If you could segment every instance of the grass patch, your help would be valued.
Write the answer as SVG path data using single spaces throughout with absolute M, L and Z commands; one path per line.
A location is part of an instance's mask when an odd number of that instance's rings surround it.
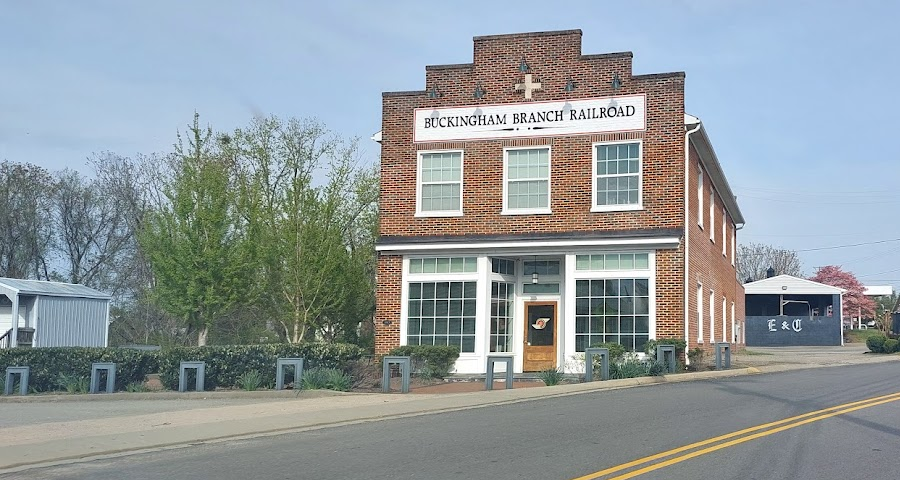
M 852 330 L 846 331 L 846 337 L 848 342 L 853 343 L 860 343 L 865 344 L 867 339 L 872 336 L 883 335 L 883 332 L 875 328 L 871 328 L 867 330 Z
M 763 352 L 753 351 L 748 349 L 744 351 L 745 356 L 746 355 L 753 356 L 757 355 L 761 356 L 766 355 L 775 355 L 772 353 L 767 352 Z

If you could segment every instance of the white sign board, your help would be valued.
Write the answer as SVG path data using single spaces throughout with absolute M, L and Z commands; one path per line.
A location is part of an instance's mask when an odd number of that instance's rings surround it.
M 536 102 L 443 108 L 422 108 L 415 111 L 414 142 L 427 142 L 568 135 L 573 135 L 644 130 L 646 126 L 645 95 L 637 95 L 565 101 Z

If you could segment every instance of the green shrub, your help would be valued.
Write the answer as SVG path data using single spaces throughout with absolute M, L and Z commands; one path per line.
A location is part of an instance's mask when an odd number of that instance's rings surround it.
M 608 349 L 609 353 L 609 359 L 610 363 L 616 363 L 624 359 L 626 352 L 627 354 L 626 348 L 622 344 L 615 342 L 606 342 L 597 344 L 590 346 L 593 348 L 604 348 Z M 598 360 L 599 363 L 599 357 Z
M 57 378 L 56 385 L 59 388 L 71 394 L 83 393 L 87 393 L 89 386 L 89 379 L 85 376 L 78 376 L 65 373 L 60 373 Z
M 703 349 L 699 347 L 694 348 L 689 350 L 687 355 L 690 363 L 693 369 L 695 370 L 699 369 L 702 365 L 706 353 Z
M 302 388 L 309 390 L 324 389 L 340 391 L 349 391 L 352 385 L 352 378 L 339 369 L 317 367 L 305 371 L 301 380 Z
M 657 361 L 652 362 L 648 362 L 648 376 L 661 376 L 668 373 L 668 369 L 667 365 L 663 362 Z
M 546 386 L 550 386 L 557 385 L 561 382 L 563 378 L 563 374 L 561 370 L 557 368 L 551 368 L 539 372 L 538 377 L 544 382 Z
M 395 348 L 389 352 L 389 356 L 409 356 L 414 364 L 420 365 L 419 374 L 427 378 L 438 378 L 442 379 L 448 376 L 452 371 L 459 356 L 459 347 L 448 346 L 408 345 Z
M 650 340 L 645 344 L 645 351 L 651 360 L 656 361 L 657 346 L 662 345 L 670 345 L 675 347 L 675 353 L 676 359 L 683 357 L 686 346 L 684 339 L 676 338 L 658 338 L 660 339 Z
M 133 382 L 125 385 L 125 391 L 133 393 L 145 392 L 150 391 L 143 382 Z
M 262 374 L 257 370 L 250 370 L 240 375 L 237 380 L 236 385 L 240 388 L 247 391 L 254 391 L 260 388 L 263 383 Z
M 610 379 L 620 379 L 641 377 L 650 375 L 650 362 L 639 359 L 633 356 L 630 356 L 618 362 L 610 364 Z
M 866 344 L 870 351 L 874 353 L 884 353 L 884 345 L 887 339 L 885 335 L 881 334 L 869 336 L 866 340 Z
M 116 364 L 116 379 L 115 390 L 124 390 L 126 385 L 133 382 L 143 382 L 146 375 L 158 371 L 158 352 L 118 348 L 90 347 L 43 347 L 41 348 L 16 348 L 0 350 L 0 372 L 4 372 L 8 366 L 30 366 L 29 389 L 35 391 L 52 391 L 59 387 L 58 381 L 61 374 L 73 377 L 89 377 L 91 372 L 91 364 L 95 362 L 111 362 Z
M 893 339 L 886 339 L 883 345 L 883 349 L 884 353 L 897 353 L 900 348 L 900 341 Z
M 364 353 L 363 349 L 355 345 L 343 344 L 306 343 L 304 344 L 273 344 L 226 346 L 184 347 L 174 347 L 160 352 L 160 380 L 168 389 L 177 389 L 180 361 L 205 361 L 205 388 L 209 391 L 218 387 L 229 388 L 238 386 L 238 378 L 246 372 L 257 370 L 261 376 L 261 385 L 275 384 L 275 367 L 277 358 L 305 358 L 304 370 L 318 367 L 338 369 L 343 372 L 348 370 L 352 361 L 359 359 Z

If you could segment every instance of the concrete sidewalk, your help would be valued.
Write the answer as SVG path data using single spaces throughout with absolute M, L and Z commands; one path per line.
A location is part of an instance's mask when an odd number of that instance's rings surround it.
M 71 396 L 52 399 L 48 396 L 13 399 L 9 396 L 0 401 L 6 420 L 0 431 L 0 474 L 41 466 L 78 461 L 90 458 L 229 439 L 252 437 L 473 408 L 604 390 L 665 383 L 719 378 L 806 368 L 900 360 L 900 355 L 866 355 L 858 348 L 841 347 L 831 352 L 749 349 L 751 354 L 736 355 L 733 359 L 735 369 L 554 386 L 448 394 L 421 394 L 417 395 L 346 393 L 317 391 L 291 392 L 214 392 L 93 395 L 76 399 Z

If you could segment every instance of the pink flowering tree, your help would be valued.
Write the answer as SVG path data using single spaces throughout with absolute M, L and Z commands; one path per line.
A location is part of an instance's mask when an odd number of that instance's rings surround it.
M 846 291 L 843 296 L 843 316 L 848 317 L 873 318 L 875 313 L 875 304 L 874 300 L 864 294 L 865 287 L 852 273 L 843 271 L 839 266 L 830 265 L 819 268 L 816 273 L 810 280 L 821 283 L 845 289 Z

